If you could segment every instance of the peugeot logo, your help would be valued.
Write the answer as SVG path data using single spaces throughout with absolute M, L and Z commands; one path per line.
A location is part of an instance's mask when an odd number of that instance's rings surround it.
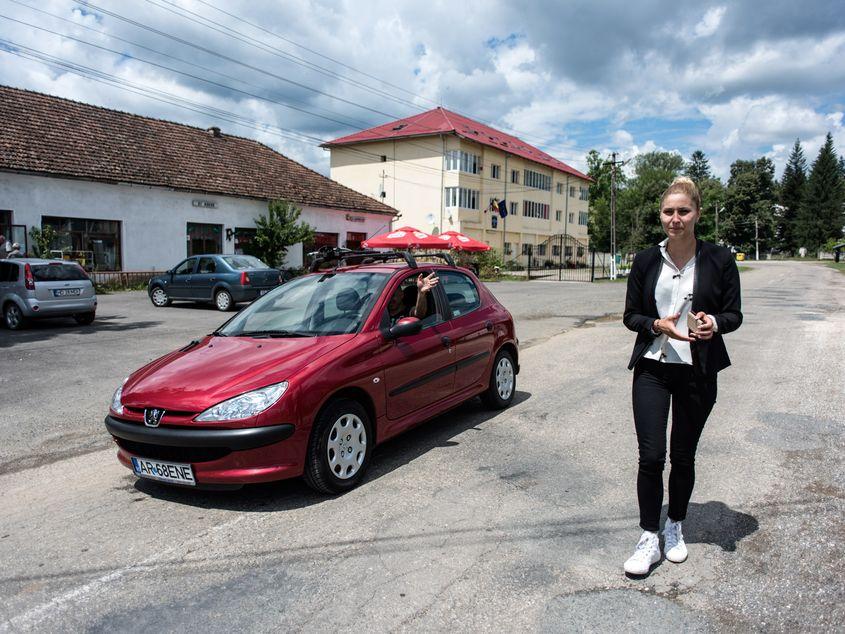
M 151 427 L 158 427 L 165 412 L 166 411 L 162 409 L 150 408 L 144 410 L 144 422 L 146 426 Z

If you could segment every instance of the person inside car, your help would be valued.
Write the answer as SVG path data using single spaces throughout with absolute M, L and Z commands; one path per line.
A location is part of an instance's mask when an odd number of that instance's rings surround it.
M 439 282 L 437 275 L 433 272 L 426 276 L 419 274 L 416 280 L 416 287 L 400 285 L 391 297 L 387 307 L 392 326 L 404 317 L 412 316 L 422 320 L 428 313 L 428 306 L 427 295 Z

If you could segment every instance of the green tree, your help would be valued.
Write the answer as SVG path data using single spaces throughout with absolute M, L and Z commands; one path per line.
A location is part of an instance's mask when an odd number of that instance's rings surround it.
M 314 231 L 307 223 L 299 222 L 301 209 L 288 201 L 282 200 L 271 200 L 268 205 L 268 215 L 261 215 L 255 219 L 256 231 L 254 242 L 256 255 L 270 266 L 276 268 L 283 264 L 289 247 L 298 243 L 308 243 L 313 239 Z
M 793 254 L 799 246 L 796 234 L 796 223 L 806 184 L 806 162 L 800 140 L 796 140 L 781 179 L 779 202 L 781 208 L 777 217 L 777 239 L 779 247 L 783 250 Z
M 697 182 L 701 198 L 701 216 L 696 226 L 696 237 L 713 243 L 721 241 L 721 225 L 718 237 L 716 231 L 716 212 L 724 207 L 726 196 L 726 189 L 719 178 L 709 177 Z
M 816 159 L 813 163 L 799 211 L 796 230 L 799 243 L 812 251 L 816 250 L 831 238 L 838 238 L 842 236 L 845 213 L 843 206 L 845 199 L 845 191 L 843 191 L 843 177 L 838 158 L 834 149 L 832 135 L 828 133 Z
M 607 160 L 600 155 L 596 150 L 591 150 L 587 155 L 588 174 L 593 180 L 589 189 L 589 204 L 588 227 L 591 249 L 606 252 L 610 250 L 610 206 L 611 168 Z M 625 179 L 624 174 L 621 169 L 617 169 L 617 193 L 621 184 L 624 185 Z
M 755 248 L 755 230 L 759 240 L 760 249 L 764 251 L 774 246 L 775 229 L 774 208 L 777 193 L 774 177 L 774 164 L 769 158 L 764 157 L 756 160 L 737 160 L 731 165 L 730 174 L 726 192 L 724 224 L 720 215 L 720 239 L 742 251 L 753 252 Z
M 658 242 L 665 237 L 659 220 L 660 197 L 675 177 L 681 173 L 684 167 L 684 160 L 679 154 L 667 152 L 652 152 L 636 156 L 633 165 L 633 176 L 628 181 L 627 186 L 619 195 L 617 201 L 617 241 L 623 252 L 633 252 Z
M 689 160 L 686 164 L 684 169 L 685 175 L 690 178 L 700 187 L 703 182 L 712 177 L 708 159 L 702 150 L 695 150 L 691 155 Z
M 42 228 L 34 227 L 30 229 L 29 234 L 33 244 L 33 250 L 36 257 L 48 259 L 51 258 L 50 251 L 55 243 L 57 236 L 55 229 L 51 225 L 46 225 Z

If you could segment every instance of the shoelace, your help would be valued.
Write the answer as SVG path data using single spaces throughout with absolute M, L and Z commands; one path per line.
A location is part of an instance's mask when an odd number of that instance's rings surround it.
M 675 548 L 683 539 L 681 528 L 679 524 L 673 523 L 664 534 L 667 549 Z
M 651 552 L 654 548 L 655 544 L 653 539 L 643 538 L 638 543 L 636 547 L 635 552 L 633 556 L 639 559 L 644 559 L 650 556 Z

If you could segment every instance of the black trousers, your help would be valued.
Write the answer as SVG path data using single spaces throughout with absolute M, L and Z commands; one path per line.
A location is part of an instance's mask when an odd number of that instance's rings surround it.
M 663 496 L 663 473 L 666 456 L 666 435 L 670 403 L 672 408 L 672 425 L 670 443 L 669 507 L 667 516 L 677 522 L 685 519 L 695 480 L 695 453 L 702 430 L 716 400 L 717 392 L 716 377 L 697 376 L 690 365 L 661 363 L 643 358 L 634 368 L 632 396 L 634 418 L 639 448 L 639 463 L 637 490 L 640 513 L 640 525 L 643 530 L 658 532 Z

